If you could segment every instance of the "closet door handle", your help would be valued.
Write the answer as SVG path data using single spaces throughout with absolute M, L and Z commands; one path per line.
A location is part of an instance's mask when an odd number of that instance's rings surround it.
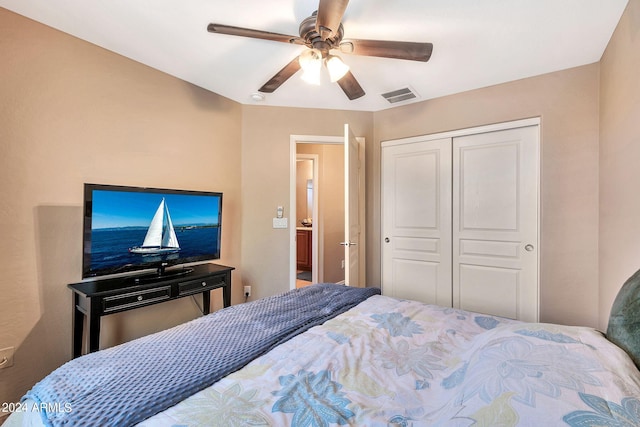
M 389 243 L 390 241 L 391 240 L 387 237 L 385 237 L 384 241 L 386 242 L 384 243 Z
M 534 246 L 530 244 L 528 244 L 523 248 L 527 251 L 530 252 L 534 250 Z

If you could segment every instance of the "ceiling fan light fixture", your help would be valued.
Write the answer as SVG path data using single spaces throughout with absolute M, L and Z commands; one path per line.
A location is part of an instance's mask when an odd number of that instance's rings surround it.
M 299 61 L 301 68 L 305 71 L 319 70 L 322 66 L 322 53 L 320 50 L 313 48 L 315 49 L 308 49 L 302 52 L 299 57 Z
M 310 68 L 312 69 L 304 70 L 303 68 L 303 72 L 301 76 L 301 79 L 305 82 L 309 84 L 316 85 L 320 85 L 321 81 L 320 70 L 322 69 Z
M 331 82 L 336 82 L 346 75 L 349 70 L 349 66 L 344 63 L 339 56 L 332 55 L 328 55 L 326 60 L 326 64 L 329 74 Z
M 331 50 L 338 49 L 343 53 L 365 56 L 426 62 L 431 57 L 433 43 L 380 40 L 357 39 L 343 40 L 344 30 L 342 22 L 349 0 L 315 0 L 319 3 L 317 11 L 302 21 L 299 26 L 299 36 L 295 36 L 222 24 L 210 23 L 207 28 L 208 32 L 298 45 L 306 47 L 299 56 L 293 59 L 257 90 L 262 93 L 272 93 L 291 77 L 302 69 L 303 81 L 318 85 L 325 80 L 321 70 L 324 64 L 327 68 L 332 82 L 336 82 L 350 100 L 361 98 L 365 92 L 349 69 L 340 58 L 329 54 Z
M 323 61 L 322 56 L 322 52 L 316 48 L 306 50 L 302 53 L 300 55 L 298 60 L 303 71 L 302 80 L 309 84 L 320 85 L 320 74 Z

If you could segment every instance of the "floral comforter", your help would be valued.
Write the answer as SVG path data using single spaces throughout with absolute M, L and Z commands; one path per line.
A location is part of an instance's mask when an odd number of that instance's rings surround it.
M 373 296 L 349 311 L 288 341 L 236 372 L 163 412 L 143 422 L 139 426 L 319 426 L 342 425 L 365 426 L 596 426 L 640 426 L 640 374 L 626 354 L 593 329 L 518 322 L 469 312 L 380 296 Z

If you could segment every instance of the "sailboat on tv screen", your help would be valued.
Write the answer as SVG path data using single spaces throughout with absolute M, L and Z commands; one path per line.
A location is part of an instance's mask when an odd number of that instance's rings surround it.
M 170 254 L 180 251 L 180 247 L 169 212 L 164 197 L 158 207 L 148 229 L 142 246 L 137 246 L 129 248 L 129 252 L 135 254 L 147 255 Z

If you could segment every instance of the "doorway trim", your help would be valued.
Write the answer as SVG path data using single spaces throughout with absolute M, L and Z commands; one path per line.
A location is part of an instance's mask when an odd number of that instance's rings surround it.
M 289 190 L 290 196 L 289 203 L 291 214 L 296 204 L 296 170 L 297 144 L 335 144 L 344 145 L 344 136 L 293 135 L 290 135 L 290 186 Z M 360 240 L 360 252 L 359 256 L 360 280 L 364 282 L 366 269 L 365 260 L 365 194 L 364 187 L 365 167 L 364 163 L 365 149 L 365 138 L 357 136 L 356 139 L 359 145 L 359 173 L 361 184 L 358 197 L 360 198 L 360 207 L 359 220 L 361 225 Z M 296 285 L 296 229 L 295 224 L 291 224 L 289 228 L 289 270 L 290 289 L 295 289 Z M 320 237 L 313 234 L 318 232 L 316 226 L 312 232 L 313 238 Z M 318 251 L 323 249 L 319 244 Z M 295 221 L 294 217 L 291 221 Z
M 289 265 L 290 289 L 296 289 L 296 272 L 297 268 L 296 253 L 296 218 L 292 217 L 296 204 L 296 176 L 297 144 L 344 144 L 344 137 L 301 135 L 290 135 L 290 215 L 292 218 L 292 224 L 290 227 L 290 258 Z M 312 228 L 312 243 L 314 251 L 312 265 L 312 279 L 322 280 L 322 275 L 318 274 L 320 270 L 318 264 L 320 261 L 319 253 L 323 248 L 319 239 L 318 204 L 318 197 L 319 191 L 314 191 L 314 223 L 315 227 Z M 314 185 L 317 185 L 318 159 L 314 163 Z

